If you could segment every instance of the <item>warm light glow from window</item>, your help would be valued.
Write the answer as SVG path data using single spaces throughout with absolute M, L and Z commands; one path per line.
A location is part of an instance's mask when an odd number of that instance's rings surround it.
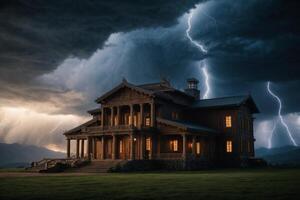
M 131 119 L 131 115 L 129 115 L 128 118 L 128 123 L 126 124 L 131 125 L 131 121 L 132 123 Z
M 117 116 L 114 116 L 114 125 L 117 125 L 118 124 L 118 120 Z
M 227 128 L 232 127 L 232 121 L 231 116 L 226 116 L 225 118 L 226 126 Z
M 149 151 L 151 150 L 151 139 L 150 138 L 146 138 L 146 150 Z
M 175 152 L 178 151 L 178 140 L 171 140 L 170 143 L 170 150 Z
M 198 154 L 198 156 L 201 152 L 201 146 L 200 142 L 197 142 L 196 145 L 196 154 Z
M 226 140 L 226 152 L 231 153 L 232 151 L 232 141 L 228 140 L 227 142 Z
M 188 148 L 191 149 L 192 149 L 193 145 L 192 143 L 188 143 Z
M 137 115 L 134 115 L 133 119 L 133 123 L 135 127 L 137 126 L 137 122 L 138 118 L 137 120 Z
M 120 140 L 119 147 L 119 153 L 123 153 L 123 142 L 124 141 Z
M 146 117 L 145 120 L 145 124 L 146 126 L 150 126 L 150 121 L 151 123 L 150 118 L 151 117 Z

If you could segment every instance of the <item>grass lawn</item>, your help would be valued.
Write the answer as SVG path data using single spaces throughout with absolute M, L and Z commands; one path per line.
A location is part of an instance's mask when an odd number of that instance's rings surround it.
M 64 200 L 73 199 L 98 199 L 102 200 L 107 199 L 111 200 L 116 199 L 170 199 L 174 200 L 187 199 L 213 199 L 217 198 L 222 199 L 249 199 L 253 200 L 262 199 L 297 199 L 300 195 L 300 169 L 255 169 L 251 170 L 221 170 L 192 172 L 162 173 L 137 173 L 119 174 L 75 175 L 65 176 L 57 175 L 29 177 L 0 177 L 0 199 L 43 199 L 60 199 Z
M 24 168 L 0 168 L 0 173 L 3 172 L 26 172 Z

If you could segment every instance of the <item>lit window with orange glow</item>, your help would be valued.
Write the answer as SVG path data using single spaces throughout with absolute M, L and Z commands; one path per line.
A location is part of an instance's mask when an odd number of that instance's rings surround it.
M 201 151 L 201 146 L 200 142 L 197 142 L 196 145 L 196 154 L 199 155 L 200 155 Z
M 150 122 L 150 117 L 146 117 L 145 120 L 145 124 L 146 126 L 150 126 L 151 120 Z
M 137 123 L 138 119 L 137 115 L 134 115 L 133 118 L 133 124 L 136 128 L 138 121 Z
M 124 141 L 120 140 L 119 147 L 119 153 L 123 153 L 123 142 Z
M 146 150 L 149 151 L 151 150 L 151 139 L 150 138 L 146 138 Z
M 114 125 L 117 125 L 118 124 L 118 120 L 117 116 L 114 116 Z
M 228 116 L 226 116 L 225 119 L 225 123 L 227 128 L 233 127 L 232 126 L 232 119 L 230 115 Z
M 188 148 L 191 149 L 193 148 L 193 143 L 188 143 Z
M 175 152 L 178 151 L 178 140 L 171 140 L 170 143 L 170 150 Z
M 227 153 L 231 153 L 232 151 L 232 142 L 233 141 L 230 140 L 226 141 L 226 151 Z

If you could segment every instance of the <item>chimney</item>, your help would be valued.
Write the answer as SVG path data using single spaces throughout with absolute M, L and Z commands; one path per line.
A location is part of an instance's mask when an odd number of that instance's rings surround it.
M 197 100 L 201 99 L 200 98 L 200 90 L 198 90 L 198 85 L 199 81 L 195 78 L 190 78 L 188 79 L 187 80 L 187 88 L 185 89 L 185 93 L 186 93 L 192 96 Z

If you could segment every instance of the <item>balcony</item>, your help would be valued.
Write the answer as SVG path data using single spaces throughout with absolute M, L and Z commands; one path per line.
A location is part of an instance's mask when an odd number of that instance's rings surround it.
M 87 127 L 87 132 L 94 133 L 113 132 L 117 132 L 130 131 L 136 130 L 147 129 L 152 128 L 149 126 L 137 127 L 137 126 L 126 124 L 127 125 L 123 125 L 107 126 L 97 126 Z

